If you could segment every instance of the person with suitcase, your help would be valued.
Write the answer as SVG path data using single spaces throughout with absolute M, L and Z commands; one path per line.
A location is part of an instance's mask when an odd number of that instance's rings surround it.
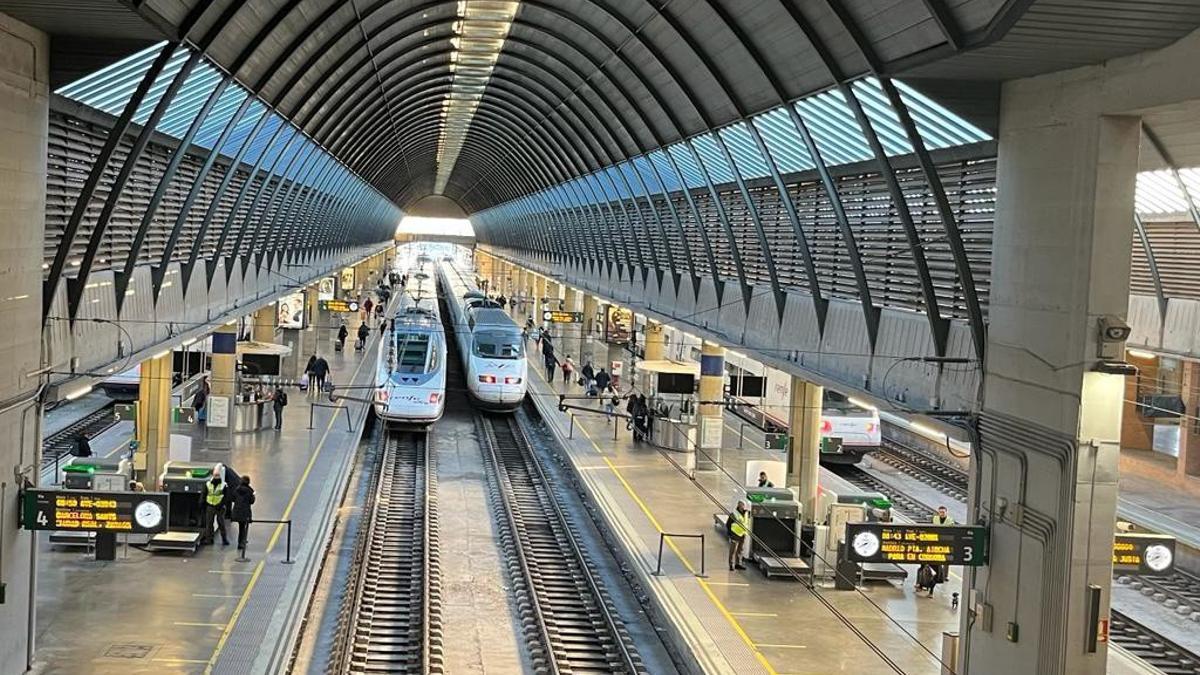
M 361 351 L 365 348 L 365 344 L 369 334 L 370 330 L 366 322 L 360 324 L 358 331 L 358 338 L 355 344 L 355 352 Z
M 336 349 L 339 352 L 343 351 L 345 342 L 349 332 L 345 320 L 342 321 L 337 334 Z

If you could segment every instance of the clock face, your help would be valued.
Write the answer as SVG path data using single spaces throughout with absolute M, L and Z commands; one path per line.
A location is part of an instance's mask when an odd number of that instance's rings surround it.
M 1167 569 L 1171 566 L 1173 559 L 1172 551 L 1166 546 L 1159 544 L 1155 544 L 1145 548 L 1144 559 L 1145 565 L 1150 569 L 1156 572 L 1160 572 Z
M 855 535 L 851 544 L 856 553 L 860 556 L 865 558 L 874 556 L 880 550 L 880 541 L 878 537 L 875 533 L 868 531 L 862 531 Z
M 163 518 L 163 512 L 161 507 L 157 502 L 151 501 L 142 501 L 135 506 L 134 513 L 134 517 L 139 526 L 146 529 L 153 529 L 159 527 Z

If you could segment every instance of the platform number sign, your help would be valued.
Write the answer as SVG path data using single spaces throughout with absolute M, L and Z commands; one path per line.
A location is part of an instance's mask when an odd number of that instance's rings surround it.
M 873 523 L 847 523 L 846 528 L 846 540 L 849 546 L 848 559 L 854 562 L 980 566 L 987 565 L 987 528 L 971 526 L 910 525 Z

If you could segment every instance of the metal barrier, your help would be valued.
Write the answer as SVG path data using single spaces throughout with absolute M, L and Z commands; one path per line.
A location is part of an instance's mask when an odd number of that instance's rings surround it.
M 249 524 L 255 524 L 259 523 L 268 524 L 286 524 L 285 559 L 280 562 L 283 564 L 294 564 L 295 561 L 291 559 L 290 553 L 292 537 L 292 519 L 282 520 L 262 520 L 252 519 Z
M 663 550 L 665 541 L 667 537 L 681 538 L 700 539 L 701 544 L 700 549 L 700 567 L 699 574 L 694 575 L 700 578 L 706 578 L 705 559 L 705 534 L 691 534 L 669 533 L 660 531 L 656 570 L 653 574 L 656 576 L 662 576 L 662 564 Z
M 317 402 L 312 402 L 310 405 L 310 413 L 308 429 L 313 429 L 314 413 L 314 408 L 327 408 L 345 411 L 345 415 L 348 431 L 353 431 L 353 423 L 351 419 L 348 407 L 343 405 L 334 405 Z

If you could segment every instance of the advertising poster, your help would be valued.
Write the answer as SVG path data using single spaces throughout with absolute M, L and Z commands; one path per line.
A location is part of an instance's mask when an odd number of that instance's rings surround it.
M 340 274 L 340 289 L 343 291 L 353 291 L 355 287 L 355 272 L 353 267 L 347 267 L 342 270 Z
M 607 342 L 621 344 L 627 343 L 632 339 L 633 315 L 631 310 L 610 305 L 606 308 L 605 321 L 605 338 Z
M 318 286 L 318 301 L 334 299 L 335 295 L 336 279 L 333 277 L 325 277 L 320 280 Z
M 283 296 L 278 302 L 277 306 L 278 324 L 279 328 L 290 329 L 302 329 L 304 325 L 305 297 L 303 291 Z

